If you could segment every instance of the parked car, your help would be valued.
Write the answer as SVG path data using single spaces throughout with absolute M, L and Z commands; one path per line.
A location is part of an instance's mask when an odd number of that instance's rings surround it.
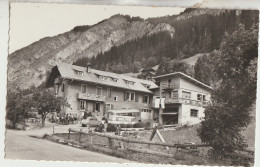
M 88 125 L 91 127 L 97 127 L 101 124 L 101 120 L 100 122 L 97 118 L 93 117 L 87 117 L 87 118 L 82 120 L 81 123 L 83 127 L 86 127 Z

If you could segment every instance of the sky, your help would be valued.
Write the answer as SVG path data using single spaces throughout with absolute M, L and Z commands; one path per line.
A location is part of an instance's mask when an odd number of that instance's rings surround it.
M 97 23 L 102 20 L 109 18 L 113 15 L 118 13 L 132 16 L 139 16 L 143 18 L 155 17 L 178 14 L 186 9 L 185 8 L 161 7 L 128 6 L 95 5 L 76 4 L 34 3 L 11 3 L 10 8 L 10 29 L 9 54 L 19 49 L 29 45 L 34 42 L 42 38 L 49 36 L 54 36 L 68 31 L 79 25 L 92 25 Z

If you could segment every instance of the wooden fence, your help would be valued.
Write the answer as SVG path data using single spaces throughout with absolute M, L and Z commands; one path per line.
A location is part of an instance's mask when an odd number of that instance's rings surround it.
M 83 132 L 82 129 L 80 131 L 71 129 L 68 129 L 69 133 L 68 134 L 68 139 L 70 139 L 70 136 L 72 132 L 77 133 L 79 134 L 78 139 L 79 143 L 81 140 L 82 134 L 89 135 L 90 135 L 90 144 L 93 148 L 93 138 L 92 138 L 94 135 L 108 138 L 109 147 L 111 152 L 116 152 L 115 140 L 121 141 L 122 142 L 126 142 L 124 146 L 121 142 L 120 145 L 122 150 L 125 150 L 154 155 L 167 157 L 171 158 L 175 158 L 173 154 L 169 154 L 169 147 L 174 148 L 176 148 L 177 153 L 179 148 L 180 149 L 186 149 L 193 148 L 206 147 L 210 147 L 209 145 L 199 144 L 176 144 L 164 142 L 147 141 L 129 138 L 121 136 L 119 136 L 111 134 L 96 132 Z M 168 153 L 161 152 L 149 150 L 150 149 L 139 149 L 132 147 L 129 146 L 129 143 L 147 144 L 150 148 L 150 145 L 154 145 L 161 146 L 165 147 L 168 151 Z M 248 160 L 252 161 L 254 158 L 254 151 L 248 150 L 239 150 L 248 154 L 231 153 L 227 154 L 229 156 L 225 156 L 235 159 L 242 158 L 242 159 L 247 161 Z M 98 146 L 94 148 L 99 149 Z M 104 148 L 99 148 L 102 150 Z
M 71 132 L 78 133 L 79 135 L 79 142 L 81 142 L 81 138 L 82 134 L 89 135 L 90 135 L 90 144 L 93 144 L 93 138 L 92 140 L 93 135 L 98 135 L 96 136 L 104 137 L 108 138 L 109 148 L 113 150 L 116 148 L 115 145 L 115 140 L 121 141 L 126 143 L 125 148 L 122 144 L 121 147 L 122 149 L 131 151 L 149 154 L 167 157 L 173 158 L 175 156 L 172 154 L 155 151 L 148 150 L 144 149 L 139 149 L 131 147 L 129 147 L 129 143 L 134 143 L 151 145 L 163 146 L 167 148 L 168 147 L 176 148 L 177 152 L 179 148 L 198 147 L 210 147 L 207 145 L 203 145 L 185 144 L 176 144 L 164 142 L 147 141 L 129 138 L 121 136 L 117 136 L 115 135 L 97 132 L 92 132 L 86 133 L 88 132 L 83 132 L 82 130 L 78 131 L 78 130 L 69 129 L 68 138 L 69 140 Z

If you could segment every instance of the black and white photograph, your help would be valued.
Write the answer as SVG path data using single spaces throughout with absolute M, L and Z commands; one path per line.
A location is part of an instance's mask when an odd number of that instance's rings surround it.
M 10 2 L 9 36 L 7 66 L 7 74 L 5 132 L 5 159 L 10 160 L 60 161 L 132 164 L 145 164 L 221 166 L 255 166 L 255 157 L 256 115 L 259 18 L 259 10 L 239 9 L 229 9 L 140 6 L 46 3 L 26 3 Z

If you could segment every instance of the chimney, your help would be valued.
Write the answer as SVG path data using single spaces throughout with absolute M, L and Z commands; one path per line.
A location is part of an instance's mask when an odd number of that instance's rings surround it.
M 87 65 L 87 73 L 90 73 L 91 71 L 91 64 L 89 62 Z

